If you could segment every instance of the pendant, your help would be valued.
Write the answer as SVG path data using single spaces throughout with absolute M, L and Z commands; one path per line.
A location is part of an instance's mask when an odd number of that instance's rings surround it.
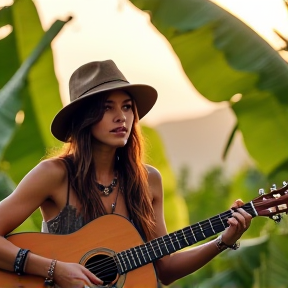
M 104 195 L 105 196 L 109 196 L 113 191 L 113 190 L 117 185 L 117 176 L 115 176 L 115 177 L 112 181 L 110 185 L 106 186 L 105 186 L 101 184 L 96 181 L 96 185 L 100 192 L 101 191 Z
M 114 203 L 112 203 L 111 207 L 112 205 L 112 215 L 114 213 L 116 204 Z
M 105 187 L 103 191 L 103 193 L 106 195 L 104 196 L 108 196 L 112 191 L 110 193 L 110 191 L 109 187 Z

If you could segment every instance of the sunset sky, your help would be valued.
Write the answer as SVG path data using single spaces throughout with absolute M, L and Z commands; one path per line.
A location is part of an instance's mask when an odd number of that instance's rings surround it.
M 60 84 L 60 91 L 65 104 L 68 100 L 68 81 L 72 72 L 79 66 L 89 61 L 113 59 L 126 77 L 132 83 L 145 83 L 153 86 L 158 90 L 159 98 L 154 108 L 144 119 L 147 124 L 154 125 L 166 121 L 196 117 L 210 112 L 219 106 L 209 102 L 197 92 L 182 74 L 180 65 L 178 61 L 166 40 L 153 29 L 147 16 L 136 8 L 127 0 L 34 0 L 40 14 L 43 27 L 47 29 L 56 18 L 63 19 L 69 15 L 73 15 L 73 20 L 67 24 L 52 44 L 54 56 L 56 75 Z M 274 47 L 279 49 L 284 43 L 276 37 L 272 29 L 276 29 L 288 38 L 288 13 L 282 0 L 215 0 L 214 2 L 224 7 L 229 11 L 237 15 L 270 43 Z

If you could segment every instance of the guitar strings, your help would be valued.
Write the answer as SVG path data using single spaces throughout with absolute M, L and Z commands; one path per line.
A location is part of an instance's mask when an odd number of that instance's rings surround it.
M 208 220 L 205 220 L 193 225 L 187 227 L 178 231 L 183 231 L 184 235 L 183 234 L 179 235 L 175 232 L 162 237 L 168 236 L 171 243 L 178 243 L 179 248 L 178 250 L 182 249 L 179 241 L 186 240 L 192 238 L 193 241 L 193 235 L 187 236 L 185 234 L 185 230 L 190 229 L 195 225 L 201 225 L 201 228 L 197 227 L 193 230 L 196 234 L 201 233 L 210 229 L 211 231 L 211 224 L 217 224 L 212 226 L 216 229 L 221 226 L 225 229 L 226 228 L 223 224 L 223 221 L 227 220 L 232 215 L 232 211 L 228 209 L 228 211 L 213 217 Z M 85 267 L 91 270 L 97 270 L 100 266 L 101 268 L 97 275 L 106 272 L 115 271 L 115 266 L 117 271 L 118 271 L 114 258 L 113 257 L 102 259 L 98 261 L 92 262 Z M 163 243 L 159 243 L 157 239 L 160 239 L 160 237 L 139 246 L 138 247 L 142 246 L 147 248 L 144 251 L 139 248 L 143 259 L 145 262 L 153 262 L 146 260 L 146 256 L 152 252 L 153 252 L 158 259 L 158 256 L 154 253 L 158 252 L 162 255 L 161 251 L 166 244 L 162 238 Z M 123 251 L 126 255 L 122 255 L 123 259 L 124 257 L 128 258 L 130 252 L 133 258 L 134 258 L 132 251 L 129 249 L 116 253 L 120 255 Z M 250 210 L 252 213 L 254 209 L 247 209 L 246 207 L 246 211 Z M 190 246 L 198 242 L 198 239 L 196 242 L 184 247 Z M 139 259 L 138 257 L 139 264 L 143 265 Z M 201 241 L 207 238 L 204 233 L 205 238 L 200 240 Z M 136 247 L 134 247 L 135 251 L 137 252 Z M 150 246 L 146 245 L 150 242 Z M 107 277 L 106 275 L 101 277 Z M 133 266 L 130 264 L 131 268 Z M 168 249 L 169 255 L 170 253 Z
M 182 240 L 185 238 L 191 238 L 191 236 L 189 237 L 183 236 L 181 233 L 180 237 L 175 233 L 170 235 L 170 241 L 174 241 L 177 242 Z M 144 254 L 144 258 L 148 253 L 148 252 L 156 251 L 161 251 L 159 248 L 158 243 L 156 243 L 156 247 L 152 241 L 153 241 L 153 239 L 150 243 L 150 245 L 153 247 L 148 247 L 148 250 L 147 254 L 145 251 Z M 110 261 L 108 259 L 104 259 L 101 261 L 99 261 L 96 263 L 100 265 L 93 266 L 90 268 L 94 268 L 96 267 L 104 264 L 104 263 L 108 264 L 107 261 L 112 262 L 114 263 L 114 260 L 110 258 Z M 211 225 L 206 225 L 210 223 L 204 221 L 201 226 L 203 231 L 207 230 L 208 229 L 204 226 L 209 226 L 209 229 L 211 229 Z M 223 216 L 226 218 L 231 215 L 231 211 L 229 211 L 220 215 Z M 194 231 L 196 233 L 201 231 L 202 233 L 201 229 L 197 227 Z M 186 227 L 182 230 L 189 229 L 190 229 L 190 226 Z M 214 220 L 212 219 L 211 223 L 215 222 L 215 219 Z M 94 263 L 92 263 L 88 266 L 93 265 L 94 265 Z M 143 255 L 143 252 L 140 248 L 140 250 Z M 128 249 L 127 251 L 131 253 L 130 249 L 129 251 Z M 219 222 L 218 218 L 217 220 L 216 222 Z M 220 226 L 223 226 L 222 222 Z M 181 246 L 179 244 L 179 246 L 181 250 Z M 163 243 L 159 245 L 162 245 L 163 247 Z M 191 246 L 193 244 L 192 242 Z M 202 239 L 203 240 L 206 238 Z M 144 245 L 146 244 L 141 244 Z M 102 263 L 99 262 L 104 262 Z
M 101 267 L 101 268 L 96 275 L 100 278 L 104 278 L 112 274 L 109 272 L 115 271 L 116 264 L 114 258 L 110 257 L 111 258 L 99 260 L 91 263 L 85 266 L 87 268 L 91 271 L 96 270 Z M 141 254 L 145 262 L 146 263 L 152 261 L 145 260 L 148 254 L 161 251 L 161 246 L 165 247 L 164 243 L 159 244 L 160 248 L 159 248 L 158 244 L 154 245 L 153 244 L 155 243 L 149 242 L 153 245 L 151 246 L 145 246 L 149 249 L 143 251 L 140 248 Z M 169 240 L 176 242 L 180 241 L 184 239 L 184 236 L 180 237 L 178 237 L 174 234 L 172 234 Z M 195 233 L 200 232 L 201 230 L 199 229 L 195 229 Z M 127 251 L 131 253 L 130 249 L 125 251 L 127 255 Z M 110 273 L 107 275 L 108 274 L 101 275 L 106 272 Z M 221 226 L 223 227 L 222 223 L 216 226 Z M 191 236 L 187 237 L 185 238 L 194 238 Z M 118 271 L 117 267 L 116 269 L 117 272 L 115 273 L 116 275 Z M 122 256 L 128 258 L 128 255 L 124 256 Z M 144 264 L 140 262 L 141 266 L 142 265 Z M 203 230 L 208 230 L 204 228 Z M 122 252 L 117 253 L 118 254 Z M 139 258 L 138 261 L 139 263 Z

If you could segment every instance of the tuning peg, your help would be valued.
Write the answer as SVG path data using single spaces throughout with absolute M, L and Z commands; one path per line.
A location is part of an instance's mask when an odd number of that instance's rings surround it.
M 265 194 L 265 190 L 262 188 L 260 188 L 258 194 L 259 192 L 260 197 L 261 196 Z
M 270 189 L 270 191 L 273 191 L 277 189 L 276 187 L 276 183 L 275 185 L 274 183 Z
M 285 181 L 283 181 L 283 186 L 286 186 L 287 184 L 287 182 Z
M 277 215 L 273 215 L 272 218 L 275 222 L 276 223 L 277 223 L 281 222 L 282 216 L 279 214 L 275 214 Z

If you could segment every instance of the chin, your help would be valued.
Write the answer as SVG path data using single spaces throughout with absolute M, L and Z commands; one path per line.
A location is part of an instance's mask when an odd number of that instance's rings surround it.
M 128 140 L 126 139 L 122 141 L 117 141 L 117 143 L 114 143 L 114 146 L 113 144 L 111 145 L 116 147 L 116 148 L 120 147 L 124 147 L 127 143 Z

